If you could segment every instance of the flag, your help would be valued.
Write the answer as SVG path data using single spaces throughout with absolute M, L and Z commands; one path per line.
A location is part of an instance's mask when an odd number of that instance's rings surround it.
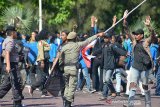
M 87 50 L 92 48 L 95 44 L 97 40 L 95 40 L 93 41 L 81 50 L 82 54 L 82 56 L 87 67 L 90 68 L 91 66 L 91 58 L 94 58 L 96 56 L 89 55 L 87 52 Z

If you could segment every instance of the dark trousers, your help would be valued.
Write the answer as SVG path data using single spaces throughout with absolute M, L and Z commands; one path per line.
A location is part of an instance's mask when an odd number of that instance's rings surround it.
M 2 57 L 0 55 L 0 71 L 1 73 L 2 65 Z
M 159 66 L 156 77 L 157 79 L 157 81 L 155 93 L 156 95 L 160 96 L 160 66 Z
M 35 77 L 37 66 L 38 65 L 31 65 L 29 68 L 29 75 L 28 73 L 29 77 L 29 84 L 31 85 L 35 83 L 36 81 L 36 77 Z
M 41 68 L 40 64 L 41 66 L 40 61 L 38 64 L 36 70 L 37 75 L 36 82 L 34 82 L 31 86 L 34 91 L 36 88 L 40 88 L 42 92 L 43 96 L 45 94 L 47 94 L 47 92 L 44 86 L 47 79 L 48 75 L 49 64 L 48 61 L 43 62 L 45 63 L 45 64 L 44 68 Z
M 93 85 L 93 89 L 97 90 L 98 91 L 102 91 L 103 89 L 103 71 L 104 70 L 100 69 L 100 77 L 98 74 L 98 67 L 102 66 L 101 65 L 101 59 L 95 59 L 93 60 L 92 69 L 92 77 Z
M 0 98 L 3 98 L 8 92 L 12 87 L 12 91 L 14 103 L 17 102 L 21 102 L 22 98 L 23 100 L 22 89 L 22 81 L 20 71 L 18 71 L 18 63 L 11 63 L 11 69 L 10 73 L 6 73 L 4 76 L 3 82 L 2 83 L 0 87 Z M 5 69 L 5 66 L 4 67 Z
M 65 86 L 65 78 L 62 73 L 62 76 L 60 78 L 60 82 L 61 94 L 62 99 L 64 100 L 64 96 Z
M 1 84 L 2 74 L 2 66 L 1 55 L 0 57 L 0 82 Z

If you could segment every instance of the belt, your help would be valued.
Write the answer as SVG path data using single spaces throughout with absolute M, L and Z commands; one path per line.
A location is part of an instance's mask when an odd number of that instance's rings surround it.
M 10 64 L 18 64 L 18 62 L 10 62 Z M 5 65 L 7 64 L 5 63 L 4 63 Z
M 78 64 L 76 63 L 68 63 L 64 64 L 64 66 L 76 66 Z

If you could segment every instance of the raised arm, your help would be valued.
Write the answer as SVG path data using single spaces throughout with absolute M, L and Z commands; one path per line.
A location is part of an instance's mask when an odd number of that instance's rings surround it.
M 116 14 L 115 16 L 114 14 L 112 21 L 112 26 L 114 27 L 107 32 L 111 34 L 114 35 L 115 25 L 115 24 L 117 20 Z
M 126 33 L 133 42 L 135 40 L 134 36 L 130 33 L 128 25 L 127 20 L 126 20 L 128 16 L 128 11 L 127 10 L 124 12 L 123 19 L 124 17 L 123 24 L 125 35 Z
M 98 37 L 100 37 L 104 36 L 104 32 L 100 32 L 102 33 L 99 33 L 91 37 L 90 37 L 84 41 L 82 42 L 78 42 L 79 47 L 84 47 L 85 46 L 94 40 Z
M 26 37 L 25 35 L 22 35 L 22 42 L 24 47 L 30 48 L 30 44 L 28 42 L 27 44 Z
M 144 22 L 144 23 L 148 29 L 150 33 L 149 37 L 147 38 L 147 42 L 150 43 L 151 43 L 151 40 L 157 36 L 155 36 L 156 34 L 154 30 L 151 25 L 151 20 L 150 16 L 146 16 L 146 18 Z
M 96 34 L 97 32 L 97 21 L 98 21 L 96 17 L 95 16 L 91 16 L 91 27 L 90 36 L 92 36 Z

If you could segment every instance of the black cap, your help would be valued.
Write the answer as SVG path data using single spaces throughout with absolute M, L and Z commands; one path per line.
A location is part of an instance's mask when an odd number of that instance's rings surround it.
M 16 31 L 15 27 L 13 26 L 7 26 L 6 31 Z
M 135 35 L 142 34 L 144 35 L 144 33 L 143 29 L 138 29 L 135 31 L 131 33 Z
M 112 36 L 112 34 L 107 32 L 107 33 L 104 34 L 104 37 L 107 38 L 111 38 Z

